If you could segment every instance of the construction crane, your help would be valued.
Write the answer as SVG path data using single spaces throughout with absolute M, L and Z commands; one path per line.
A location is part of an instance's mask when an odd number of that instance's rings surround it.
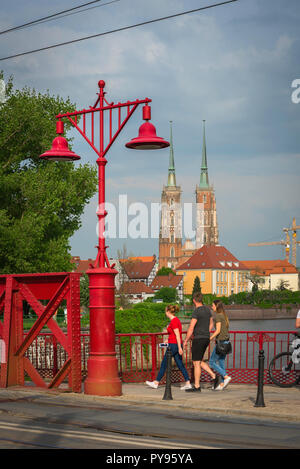
M 285 258 L 288 262 L 289 261 L 290 251 L 290 236 L 289 231 L 292 231 L 292 263 L 296 268 L 296 255 L 297 245 L 300 245 L 300 241 L 297 241 L 297 232 L 300 228 L 300 226 L 296 224 L 296 220 L 297 219 L 293 218 L 292 227 L 290 228 L 283 228 L 283 230 L 285 234 L 285 240 L 271 242 L 267 242 L 249 243 L 248 246 L 253 246 L 276 245 L 281 245 L 285 246 Z
M 297 245 L 299 245 L 300 243 L 298 240 L 297 242 L 297 230 L 300 229 L 300 226 L 297 226 L 296 224 L 296 220 L 297 219 L 293 218 L 292 226 L 293 227 L 287 230 L 292 231 L 292 263 L 296 268 L 296 255 Z

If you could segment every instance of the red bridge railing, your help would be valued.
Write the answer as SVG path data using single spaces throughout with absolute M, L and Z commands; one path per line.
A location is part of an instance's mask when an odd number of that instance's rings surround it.
M 265 383 L 270 383 L 268 376 L 268 365 L 273 356 L 283 351 L 288 350 L 290 342 L 293 338 L 293 331 L 231 331 L 230 335 L 233 348 L 232 353 L 226 357 L 226 368 L 228 373 L 232 378 L 232 383 L 257 384 L 258 356 L 259 349 L 263 348 L 265 353 Z M 159 343 L 167 339 L 167 334 L 161 333 L 139 333 L 137 334 L 116 334 L 116 350 L 118 359 L 120 376 L 123 382 L 143 382 L 148 379 L 155 379 L 165 351 L 159 347 Z M 62 366 L 67 359 L 66 353 L 52 333 L 41 333 L 33 343 L 27 352 L 27 356 L 41 375 L 45 378 L 51 379 Z M 82 375 L 84 379 L 87 371 L 87 363 L 89 351 L 89 334 L 82 333 L 81 338 L 81 357 Z M 183 359 L 186 367 L 192 377 L 191 343 L 189 342 L 188 347 L 184 354 Z M 171 374 L 173 382 L 179 382 L 184 379 L 174 363 Z M 212 351 L 214 344 L 210 344 L 204 359 L 208 360 Z M 201 381 L 210 381 L 209 377 L 204 371 L 201 377 Z

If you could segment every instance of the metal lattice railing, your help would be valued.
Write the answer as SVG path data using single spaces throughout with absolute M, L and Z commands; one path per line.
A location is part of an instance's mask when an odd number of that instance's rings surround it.
M 268 372 L 269 361 L 277 354 L 288 349 L 290 341 L 294 331 L 232 331 L 230 334 L 232 346 L 232 353 L 226 357 L 226 369 L 232 378 L 232 382 L 241 383 L 257 383 L 258 355 L 259 350 L 263 347 L 265 354 L 265 383 L 269 383 Z M 148 379 L 155 379 L 165 351 L 159 347 L 159 343 L 167 339 L 167 334 L 161 333 L 140 333 L 138 334 L 116 334 L 116 352 L 118 360 L 120 376 L 123 382 L 142 382 Z M 26 354 L 42 377 L 51 379 L 67 359 L 67 353 L 51 333 L 43 333 L 33 342 Z M 87 364 L 89 352 L 89 334 L 81 334 L 81 353 L 82 375 L 85 379 L 87 372 Z M 183 357 L 184 364 L 192 378 L 191 341 Z M 182 381 L 183 377 L 173 362 L 172 373 L 172 382 Z M 211 344 L 208 348 L 204 359 L 208 360 L 215 344 Z M 210 379 L 206 372 L 202 372 L 201 381 L 209 381 Z

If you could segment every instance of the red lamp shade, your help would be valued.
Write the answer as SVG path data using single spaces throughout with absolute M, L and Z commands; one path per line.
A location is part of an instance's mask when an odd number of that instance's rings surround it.
M 67 140 L 63 137 L 62 136 L 58 136 L 53 140 L 51 149 L 40 155 L 40 158 L 47 160 L 58 161 L 74 161 L 80 159 L 80 156 L 75 153 L 68 148 L 68 144 Z
M 124 146 L 128 147 L 127 148 L 143 150 L 159 149 L 164 148 L 169 146 L 170 144 L 162 138 L 156 135 L 156 129 L 154 125 L 147 121 L 141 125 L 139 129 L 139 133 L 138 137 L 134 138 Z

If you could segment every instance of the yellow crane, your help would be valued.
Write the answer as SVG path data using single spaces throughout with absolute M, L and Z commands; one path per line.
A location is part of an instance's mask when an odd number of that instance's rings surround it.
M 285 234 L 285 240 L 271 242 L 267 242 L 249 243 L 248 246 L 253 246 L 276 245 L 281 245 L 285 246 L 285 258 L 288 262 L 289 261 L 290 251 L 290 236 L 289 232 L 292 231 L 292 263 L 296 268 L 296 253 L 297 247 L 300 243 L 300 241 L 297 241 L 297 232 L 300 228 L 300 226 L 296 224 L 296 220 L 294 217 L 292 223 L 292 228 L 283 228 L 283 230 Z

